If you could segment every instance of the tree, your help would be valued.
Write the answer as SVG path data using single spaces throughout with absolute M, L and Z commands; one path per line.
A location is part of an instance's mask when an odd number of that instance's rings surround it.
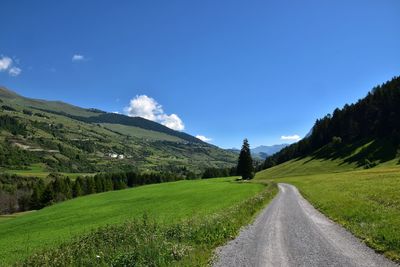
M 41 204 L 43 207 L 46 206 L 51 205 L 54 201 L 55 195 L 53 187 L 53 183 L 48 183 L 46 187 L 41 196 Z
M 96 193 L 96 188 L 94 178 L 89 176 L 90 177 L 86 177 L 86 189 L 85 194 L 92 194 Z
M 83 193 L 82 186 L 82 180 L 79 176 L 75 181 L 75 182 L 72 189 L 73 195 L 73 197 L 77 197 L 82 196 L 84 192 Z
M 42 179 L 41 179 L 34 185 L 32 194 L 31 198 L 30 202 L 31 201 L 30 205 L 32 209 L 39 209 L 43 208 L 43 205 L 41 201 L 42 194 L 44 190 L 45 186 L 45 185 Z
M 332 139 L 332 144 L 336 146 L 339 146 L 342 142 L 342 138 L 340 137 L 334 136 Z
M 240 153 L 238 161 L 237 170 L 237 174 L 242 176 L 242 179 L 244 179 L 248 180 L 253 178 L 254 177 L 254 173 L 253 162 L 251 155 L 250 146 L 247 139 L 244 139 L 242 147 Z

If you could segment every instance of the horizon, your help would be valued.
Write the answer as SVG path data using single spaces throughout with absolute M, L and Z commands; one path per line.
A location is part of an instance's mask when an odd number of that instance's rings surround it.
M 400 50 L 399 17 L 400 3 L 396 1 L 367 2 L 363 1 L 326 3 L 311 1 L 299 3 L 273 2 L 266 3 L 257 1 L 247 4 L 231 1 L 192 3 L 176 1 L 154 5 L 147 3 L 124 3 L 112 6 L 109 2 L 84 2 L 54 3 L 45 0 L 40 6 L 34 3 L 19 4 L 14 1 L 4 1 L 0 4 L 6 23 L 0 48 L 0 84 L 26 97 L 60 101 L 86 108 L 93 108 L 134 116 L 140 116 L 163 124 L 173 129 L 183 131 L 223 148 L 240 148 L 243 139 L 248 137 L 251 147 L 295 142 L 307 134 L 316 120 L 347 104 L 353 103 L 362 98 L 375 86 L 383 83 L 400 74 Z

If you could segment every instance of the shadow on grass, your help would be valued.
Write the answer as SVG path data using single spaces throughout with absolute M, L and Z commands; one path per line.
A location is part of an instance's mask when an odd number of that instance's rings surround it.
M 397 155 L 398 145 L 390 139 L 373 140 L 367 139 L 360 140 L 351 144 L 328 144 L 313 153 L 311 158 L 302 164 L 306 164 L 316 159 L 323 160 L 336 160 L 340 159 L 343 161 L 338 165 L 351 164 L 355 164 L 359 167 L 365 166 L 369 166 L 373 163 L 382 163 L 395 159 Z M 357 153 L 353 154 L 358 148 L 362 148 Z M 400 161 L 396 164 L 400 164 Z
M 367 164 L 368 161 L 381 163 L 389 161 L 395 159 L 397 155 L 397 146 L 393 144 L 390 140 L 375 140 L 369 145 L 365 147 L 358 153 L 346 159 L 345 158 L 345 162 L 351 163 L 355 163 L 359 166 L 363 166 Z
M 307 157 L 308 156 L 301 156 L 297 158 L 293 161 L 297 162 L 295 161 L 300 161 Z

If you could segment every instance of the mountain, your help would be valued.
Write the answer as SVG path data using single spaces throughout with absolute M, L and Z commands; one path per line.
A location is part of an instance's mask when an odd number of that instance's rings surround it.
M 173 130 L 163 125 L 140 117 L 131 117 L 120 114 L 108 113 L 94 108 L 86 109 L 75 106 L 59 101 L 49 101 L 26 98 L 8 89 L 0 87 L 0 98 L 6 99 L 11 103 L 26 107 L 33 108 L 42 111 L 69 117 L 76 120 L 89 123 L 105 123 L 120 124 L 129 126 L 133 126 L 149 130 L 165 133 L 169 135 L 177 137 L 190 142 L 200 143 L 204 142 L 186 133 Z
M 32 166 L 40 166 L 46 171 L 89 172 L 128 169 L 167 171 L 199 172 L 205 168 L 212 167 L 229 167 L 235 165 L 237 158 L 236 154 L 206 143 L 186 133 L 173 130 L 161 124 L 139 117 L 130 117 L 119 114 L 110 113 L 93 108 L 82 108 L 59 101 L 49 101 L 24 97 L 4 87 L 0 87 L 0 167 L 4 170 L 12 168 L 28 168 Z
M 268 156 L 270 156 L 278 152 L 287 146 L 289 145 L 287 144 L 276 144 L 278 145 L 266 146 L 262 145 L 252 149 L 251 150 L 252 155 L 258 157 L 262 159 L 264 159 Z
M 234 148 L 228 148 L 230 149 L 227 149 L 225 150 L 233 153 L 238 154 L 240 153 L 240 149 Z
M 278 152 L 288 145 L 289 144 L 280 144 L 276 145 L 266 146 L 262 145 L 255 148 L 251 149 L 252 156 L 256 159 L 261 159 L 263 160 L 272 155 Z M 240 149 L 234 148 L 230 148 L 232 149 L 226 149 L 227 151 L 238 154 L 240 153 Z
M 286 147 L 279 152 L 267 158 L 263 167 L 268 168 L 285 162 L 294 159 L 300 159 L 306 157 L 321 160 L 340 161 L 339 164 L 354 164 L 359 167 L 370 168 L 378 165 L 382 163 L 391 162 L 396 164 L 400 164 L 398 160 L 400 151 L 400 77 L 394 77 L 393 79 L 372 89 L 365 98 L 361 99 L 356 103 L 350 105 L 346 104 L 342 109 L 336 108 L 332 114 L 328 114 L 323 118 L 316 121 L 309 135 L 298 142 Z

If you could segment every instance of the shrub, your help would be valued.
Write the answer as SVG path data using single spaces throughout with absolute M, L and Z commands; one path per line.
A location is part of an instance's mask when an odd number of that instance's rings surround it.
M 24 109 L 23 112 L 23 114 L 31 116 L 33 115 L 32 111 Z

